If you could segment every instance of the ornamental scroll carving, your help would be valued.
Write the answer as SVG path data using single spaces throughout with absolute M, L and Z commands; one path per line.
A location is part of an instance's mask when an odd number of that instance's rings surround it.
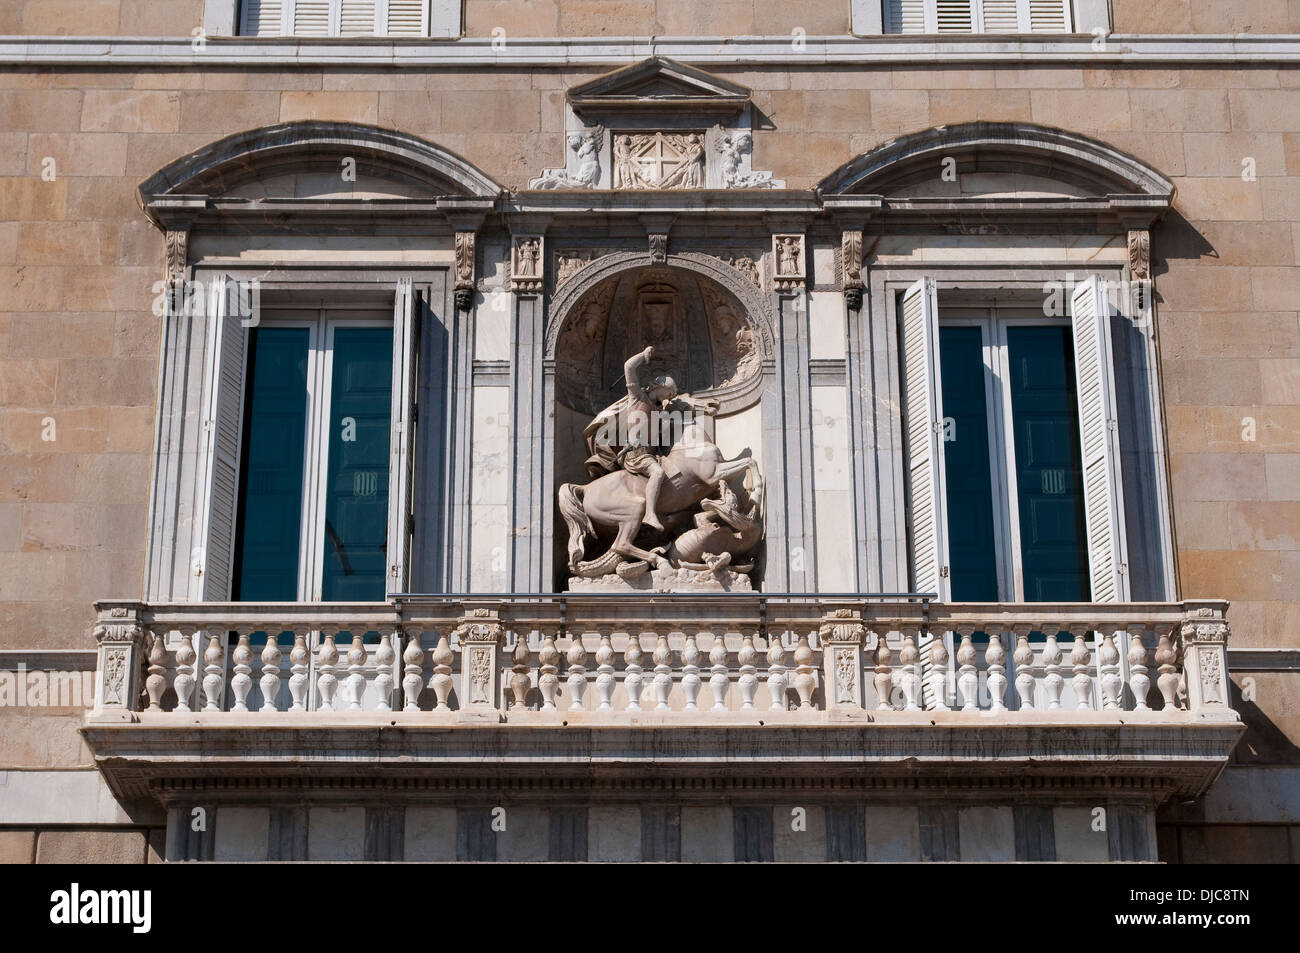
M 836 704 L 855 705 L 858 698 L 858 652 L 856 648 L 836 648 L 834 652 L 834 665 Z
M 474 232 L 461 231 L 455 234 L 455 295 L 457 306 L 461 311 L 468 311 L 473 301 L 476 252 L 476 236 Z
M 1127 241 L 1130 273 L 1133 280 L 1146 280 L 1150 278 L 1150 232 L 1146 229 L 1135 229 L 1129 231 Z
M 187 252 L 189 231 L 185 229 L 167 229 L 165 233 L 165 273 L 167 279 L 172 280 L 184 277 L 185 270 L 187 263 Z

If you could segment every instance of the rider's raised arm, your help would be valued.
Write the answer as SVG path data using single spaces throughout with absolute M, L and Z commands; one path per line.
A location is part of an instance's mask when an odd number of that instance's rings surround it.
M 644 350 L 626 360 L 624 367 L 626 384 L 628 392 L 635 400 L 644 396 L 645 382 L 641 380 L 640 371 L 653 355 L 653 347 L 648 347 Z

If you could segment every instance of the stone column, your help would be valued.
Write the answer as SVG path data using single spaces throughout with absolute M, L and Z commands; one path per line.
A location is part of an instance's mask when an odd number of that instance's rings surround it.
M 1231 691 L 1226 662 L 1226 647 L 1229 635 L 1225 603 L 1186 603 L 1186 616 L 1181 626 L 1182 651 L 1188 710 L 1194 712 L 1228 712 L 1231 708 Z
M 858 612 L 848 609 L 839 609 L 826 615 L 819 631 L 823 657 L 823 679 L 826 711 L 864 708 L 862 677 L 862 649 L 866 631 Z
M 92 722 L 138 722 L 136 713 L 141 687 L 141 674 L 144 628 L 140 623 L 140 604 L 122 604 L 107 606 L 101 604 L 94 632 L 98 647 L 98 655 L 94 706 L 88 720 Z
M 461 618 L 458 630 L 461 654 L 461 667 L 460 714 L 462 718 L 496 720 L 500 718 L 499 701 L 501 694 L 500 664 L 504 632 L 498 613 L 493 609 L 479 608 Z

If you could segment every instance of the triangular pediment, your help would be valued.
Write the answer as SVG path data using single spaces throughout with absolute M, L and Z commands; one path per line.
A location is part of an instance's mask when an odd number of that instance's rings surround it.
M 626 112 L 685 110 L 718 114 L 736 114 L 750 102 L 750 90 L 697 68 L 660 57 L 653 57 L 571 88 L 567 94 L 572 110 L 580 116 Z

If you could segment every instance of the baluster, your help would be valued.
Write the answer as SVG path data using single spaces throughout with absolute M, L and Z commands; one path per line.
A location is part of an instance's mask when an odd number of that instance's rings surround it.
M 435 711 L 450 711 L 448 700 L 452 686 L 452 664 L 454 656 L 450 647 L 448 634 L 444 631 L 440 636 L 431 658 L 434 664 L 433 672 L 429 685 L 433 690 L 437 699 Z
M 808 632 L 804 632 L 799 635 L 799 641 L 794 652 L 794 660 L 796 664 L 795 687 L 800 700 L 800 710 L 812 710 L 811 702 L 815 684 L 814 654 L 810 645 Z
M 583 709 L 583 699 L 587 682 L 584 663 L 587 655 L 583 642 L 581 633 L 573 633 L 570 637 L 570 645 L 567 652 L 568 670 L 567 685 L 571 696 L 570 711 L 579 711 Z
M 391 711 L 391 698 L 395 685 L 395 674 L 396 652 L 393 641 L 400 636 L 400 629 L 381 631 L 375 657 L 376 663 L 376 675 L 375 679 L 376 699 L 375 710 L 380 711 Z
M 1077 703 L 1076 707 L 1080 710 L 1088 710 L 1092 709 L 1091 698 L 1092 681 L 1090 663 L 1091 654 L 1085 640 L 1091 626 L 1084 624 L 1069 625 L 1069 632 L 1074 636 L 1074 645 L 1070 657 L 1074 673 L 1072 683 Z
M 334 673 L 340 657 L 336 643 L 336 627 L 322 627 L 322 632 L 324 640 L 319 649 L 317 687 L 319 699 L 318 708 L 322 711 L 334 711 L 334 700 L 338 686 L 338 680 Z
M 656 710 L 670 710 L 668 701 L 672 687 L 671 664 L 671 652 L 667 632 L 658 632 L 657 637 L 657 644 L 653 654 L 655 665 L 654 683 L 656 696 Z
M 204 654 L 205 663 L 202 684 L 205 701 L 204 712 L 218 712 L 222 710 L 223 698 L 224 651 L 221 643 L 222 632 L 211 628 L 209 632 L 209 642 Z
M 627 711 L 641 711 L 640 700 L 644 682 L 644 677 L 641 664 L 642 652 L 638 633 L 629 632 L 625 653 L 625 691 L 627 695 Z
M 352 639 L 347 653 L 348 671 L 345 682 L 348 699 L 347 711 L 360 711 L 365 687 L 365 666 L 367 655 L 365 650 L 363 633 L 357 632 L 352 634 Z
M 1177 651 L 1172 639 L 1173 624 L 1162 623 L 1153 627 L 1157 633 L 1158 643 L 1155 658 L 1158 667 L 1157 685 L 1164 701 L 1164 710 L 1173 711 L 1178 708 L 1177 693 L 1180 677 L 1176 667 Z
M 248 711 L 247 698 L 252 686 L 251 678 L 253 653 L 249 642 L 251 630 L 245 626 L 238 629 L 238 642 L 231 656 L 234 675 L 231 680 L 231 688 L 234 700 L 231 711 L 242 712 Z
M 538 682 L 542 697 L 542 711 L 557 711 L 556 700 L 559 686 L 558 665 L 560 654 L 555 642 L 555 632 L 543 631 L 543 643 L 539 650 L 539 675 Z
M 279 667 L 282 655 L 278 645 L 278 635 L 268 630 L 266 643 L 260 655 L 262 673 L 258 683 L 263 697 L 262 712 L 277 712 L 276 701 L 280 687 Z
M 698 663 L 700 655 L 698 647 L 696 633 L 684 633 L 683 647 L 681 651 L 682 669 L 682 687 L 685 698 L 684 710 L 691 711 L 698 710 L 697 698 L 701 685 Z
M 1117 631 L 1123 631 L 1125 627 L 1107 623 L 1101 627 L 1102 639 L 1098 652 L 1101 673 L 1100 678 L 1103 709 L 1114 710 L 1121 708 L 1122 678 L 1120 672 L 1120 654 L 1114 642 L 1114 636 Z
M 916 641 L 917 629 L 913 627 L 899 627 L 904 641 L 899 654 L 899 660 L 902 668 L 901 687 L 904 698 L 904 709 L 910 711 L 919 710 L 920 678 L 918 665 L 920 656 Z
M 600 631 L 600 642 L 595 655 L 597 666 L 596 684 L 598 701 L 598 710 L 613 711 L 612 698 L 616 683 L 613 661 L 615 656 L 611 640 L 611 631 L 603 627 Z
M 729 687 L 729 677 L 727 665 L 728 655 L 725 642 L 725 633 L 720 630 L 715 630 L 713 643 L 710 650 L 709 657 L 711 665 L 710 688 L 714 698 L 713 710 L 726 710 L 725 698 Z
M 149 699 L 148 711 L 161 711 L 161 699 L 166 687 L 165 675 L 166 669 L 166 653 L 164 641 L 164 633 L 149 631 L 152 635 L 148 657 L 148 675 L 144 686 Z
M 949 711 L 948 697 L 948 664 L 949 656 L 945 633 L 934 633 L 928 649 L 930 669 L 929 682 L 931 700 L 934 710 Z
M 876 632 L 877 645 L 874 657 L 875 663 L 873 682 L 878 699 L 877 709 L 893 710 L 892 696 L 893 677 L 891 665 L 892 653 L 887 642 L 887 631 Z
M 306 711 L 306 698 L 309 681 L 310 653 L 307 647 L 307 633 L 296 628 L 293 630 L 294 644 L 290 652 L 291 672 L 289 680 L 289 688 L 292 701 L 290 710 L 296 712 Z
M 961 641 L 955 657 L 960 669 L 958 685 L 962 698 L 962 711 L 978 711 L 978 676 L 976 666 L 977 654 L 972 642 L 972 637 L 975 630 L 974 626 L 960 626 L 956 630 L 960 636 Z
M 1150 710 L 1148 700 L 1150 685 L 1147 662 L 1147 650 L 1142 638 L 1145 626 L 1128 629 L 1130 637 L 1128 656 L 1130 675 L 1130 685 L 1134 700 L 1134 710 Z
M 532 686 L 530 674 L 530 664 L 531 654 L 528 643 L 528 632 L 518 632 L 516 638 L 516 644 L 513 654 L 514 664 L 512 668 L 513 674 L 510 680 L 510 686 L 513 697 L 512 710 L 526 710 L 526 701 L 527 695 Z
M 987 671 L 987 685 L 990 697 L 990 712 L 1006 712 L 1005 697 L 1007 685 L 1005 674 L 1005 664 L 1006 654 L 1001 642 L 1000 632 L 994 627 L 990 625 L 989 642 L 984 653 Z
M 1061 699 L 1064 683 L 1061 664 L 1063 653 L 1058 641 L 1058 631 L 1056 627 L 1051 627 L 1046 634 L 1046 642 L 1042 655 L 1042 662 L 1045 676 L 1044 680 L 1049 710 L 1059 710 L 1061 706 Z
M 751 631 L 745 631 L 742 637 L 742 645 L 737 655 L 737 659 L 740 673 L 739 678 L 739 685 L 742 702 L 741 706 L 742 710 L 751 710 L 755 709 L 754 700 L 758 682 L 755 663 L 758 654 L 753 641 L 755 634 Z
M 785 653 L 781 632 L 769 632 L 769 648 L 767 654 L 768 665 L 767 682 L 770 698 L 770 708 L 774 711 L 788 711 L 787 689 L 788 679 L 786 667 L 784 663 Z
M 192 712 L 191 701 L 196 680 L 195 675 L 195 664 L 197 660 L 197 654 L 194 647 L 193 640 L 196 629 L 190 626 L 181 627 L 181 642 L 176 653 L 176 673 L 173 680 L 173 686 L 176 697 L 175 711 L 185 713 Z
M 1028 637 L 1033 630 L 1033 625 L 1021 623 L 1011 627 L 1017 641 L 1013 656 L 1016 667 L 1015 685 L 1020 710 L 1031 710 L 1035 709 L 1034 700 L 1035 676 L 1033 668 L 1034 662 L 1034 653 Z
M 406 637 L 407 643 L 403 652 L 404 674 L 402 685 L 404 698 L 403 711 L 420 712 L 419 697 L 423 688 L 423 677 L 422 664 L 425 653 L 420 645 L 420 632 L 407 632 L 399 627 L 398 632 Z

